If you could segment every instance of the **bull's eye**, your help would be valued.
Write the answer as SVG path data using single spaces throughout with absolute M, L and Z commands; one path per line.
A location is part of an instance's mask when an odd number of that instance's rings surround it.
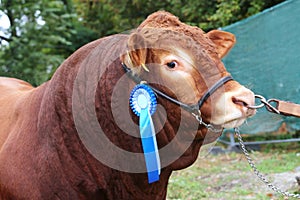
M 167 65 L 168 67 L 173 69 L 174 68 L 177 66 L 177 62 L 175 61 L 170 61 L 172 62 L 168 62 Z

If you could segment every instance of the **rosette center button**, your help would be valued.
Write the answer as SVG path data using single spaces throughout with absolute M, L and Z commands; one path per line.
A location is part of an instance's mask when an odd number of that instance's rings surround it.
M 143 94 L 140 94 L 137 99 L 138 106 L 142 109 L 144 109 L 148 107 L 148 101 L 147 97 Z

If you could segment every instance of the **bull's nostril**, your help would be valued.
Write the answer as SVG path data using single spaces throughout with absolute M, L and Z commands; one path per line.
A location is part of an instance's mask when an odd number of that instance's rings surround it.
M 232 101 L 233 103 L 241 106 L 246 107 L 248 106 L 248 103 L 247 103 L 241 99 L 234 97 L 232 97 Z

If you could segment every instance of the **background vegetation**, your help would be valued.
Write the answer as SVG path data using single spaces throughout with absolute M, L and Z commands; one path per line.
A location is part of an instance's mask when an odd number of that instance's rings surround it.
M 204 157 L 200 157 L 193 165 L 188 168 L 174 172 L 171 177 L 168 187 L 167 200 L 197 200 L 201 199 L 218 200 L 228 200 L 226 199 L 239 200 L 251 199 L 260 200 L 279 200 L 294 199 L 282 196 L 268 188 L 254 173 L 243 154 L 230 153 L 215 155 L 209 154 Z M 283 190 L 293 194 L 300 194 L 300 186 L 295 179 L 300 176 L 300 155 L 299 151 L 276 148 L 270 153 L 264 151 L 258 152 L 252 152 L 251 156 L 258 168 L 267 178 L 271 183 Z
M 10 27 L 5 29 L 0 23 L 0 76 L 10 76 L 20 78 L 30 82 L 34 85 L 38 85 L 49 79 L 56 69 L 63 61 L 67 57 L 78 48 L 92 40 L 108 35 L 132 29 L 136 27 L 151 13 L 158 10 L 166 10 L 176 15 L 183 21 L 189 24 L 198 26 L 206 31 L 227 25 L 250 16 L 283 1 L 284 0 L 201 0 L 197 1 L 191 0 L 166 0 L 160 1 L 146 0 L 48 0 L 0 0 L 0 17 L 9 19 Z

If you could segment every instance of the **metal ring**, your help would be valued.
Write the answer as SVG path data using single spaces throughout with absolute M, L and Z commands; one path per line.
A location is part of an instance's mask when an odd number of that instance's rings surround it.
M 277 99 L 272 98 L 273 99 L 270 99 L 266 102 L 270 103 L 271 102 L 276 102 L 278 105 L 279 100 Z
M 196 119 L 199 123 L 200 124 L 202 124 L 203 123 L 201 115 L 201 111 L 199 110 L 198 109 L 198 114 L 192 113 L 192 114 Z
M 276 99 L 269 99 L 268 101 L 267 99 L 266 107 L 269 112 L 274 112 L 272 113 L 280 114 L 280 112 L 277 108 L 278 104 L 278 100 Z M 276 102 L 277 104 L 276 103 L 275 107 L 270 104 L 272 102 Z
M 273 113 L 280 114 L 280 112 L 273 106 L 268 102 L 271 102 L 275 100 L 273 99 L 268 100 L 264 99 L 261 99 L 261 101 L 264 105 L 268 111 Z
M 254 106 L 248 105 L 247 108 L 252 109 L 258 109 L 264 107 L 265 103 L 263 102 L 267 102 L 265 98 L 263 96 L 259 95 L 254 95 L 256 99 L 257 98 L 260 99 L 261 103 L 262 104 L 256 105 L 252 105 Z

